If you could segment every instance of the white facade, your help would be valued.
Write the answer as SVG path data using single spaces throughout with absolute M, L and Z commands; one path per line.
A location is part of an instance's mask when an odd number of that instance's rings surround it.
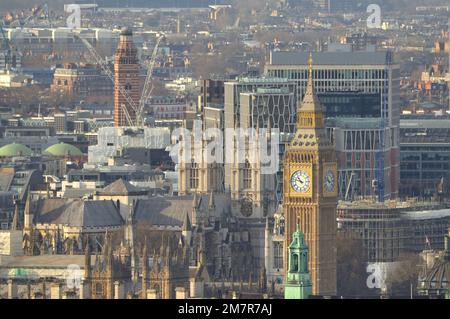
M 103 164 L 108 163 L 108 159 L 121 153 L 121 150 L 130 147 L 153 149 L 164 149 L 171 144 L 169 128 L 141 128 L 121 127 L 117 128 L 113 127 L 104 127 L 99 129 L 98 134 L 98 145 L 89 146 L 88 151 L 88 162 L 91 164 Z

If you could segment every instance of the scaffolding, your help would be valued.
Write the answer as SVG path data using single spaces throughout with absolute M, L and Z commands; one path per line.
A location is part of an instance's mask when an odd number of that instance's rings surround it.
M 366 251 L 368 262 L 394 262 L 398 260 L 402 252 L 410 251 L 419 252 L 426 248 L 427 241 L 433 249 L 442 249 L 444 236 L 450 226 L 450 209 L 437 202 L 403 202 L 395 201 L 377 202 L 373 199 L 350 202 L 339 202 L 337 213 L 338 231 L 345 233 L 354 234 L 363 241 L 363 245 Z

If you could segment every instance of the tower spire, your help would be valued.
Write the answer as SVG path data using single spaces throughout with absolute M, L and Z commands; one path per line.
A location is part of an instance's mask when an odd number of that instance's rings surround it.
M 89 240 L 89 236 L 88 236 L 86 241 L 85 250 L 85 279 L 90 279 L 91 275 L 91 256 Z
M 147 238 L 145 235 L 144 244 L 142 258 L 142 293 L 141 298 L 144 299 L 146 298 L 147 291 L 147 287 L 148 267 L 148 251 Z
M 309 80 L 312 80 L 313 78 L 313 60 L 312 51 L 310 51 L 309 56 L 308 62 L 309 72 Z
M 314 85 L 313 66 L 313 61 L 312 52 L 310 52 L 308 60 L 308 71 L 309 73 L 303 101 L 299 103 L 297 111 L 297 129 L 306 128 L 318 128 L 324 126 L 323 119 L 324 108 L 317 97 L 315 93 Z
M 19 230 L 19 209 L 17 201 L 15 202 L 15 206 L 13 218 L 11 226 L 11 230 Z

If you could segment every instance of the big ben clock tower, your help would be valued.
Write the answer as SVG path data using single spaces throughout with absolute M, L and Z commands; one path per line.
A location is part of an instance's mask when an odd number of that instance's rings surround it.
M 312 291 L 313 295 L 336 295 L 336 218 L 337 196 L 337 167 L 335 150 L 334 146 L 327 137 L 324 125 L 324 110 L 314 92 L 313 77 L 312 54 L 309 58 L 309 77 L 306 91 L 303 101 L 299 107 L 297 113 L 296 134 L 285 152 L 283 173 L 284 183 L 284 193 L 283 204 L 286 222 L 285 238 L 284 247 L 286 256 L 288 256 L 288 246 L 298 223 L 305 237 L 310 252 L 308 265 L 311 273 Z M 285 270 L 287 270 L 287 260 L 285 260 Z

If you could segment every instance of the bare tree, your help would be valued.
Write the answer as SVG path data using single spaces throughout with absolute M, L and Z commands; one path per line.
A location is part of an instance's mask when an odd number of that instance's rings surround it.
M 347 232 L 339 232 L 337 238 L 337 279 L 338 277 L 337 288 L 338 294 L 342 296 L 366 296 L 374 294 L 374 291 L 369 289 L 366 284 L 367 277 L 366 266 L 367 255 L 363 245 L 363 241 L 355 234 Z
M 388 269 L 385 282 L 388 294 L 395 296 L 409 296 L 412 290 L 413 294 L 416 289 L 420 270 L 421 259 L 419 254 L 412 252 L 404 252 L 406 253 L 401 253 L 397 265 Z

